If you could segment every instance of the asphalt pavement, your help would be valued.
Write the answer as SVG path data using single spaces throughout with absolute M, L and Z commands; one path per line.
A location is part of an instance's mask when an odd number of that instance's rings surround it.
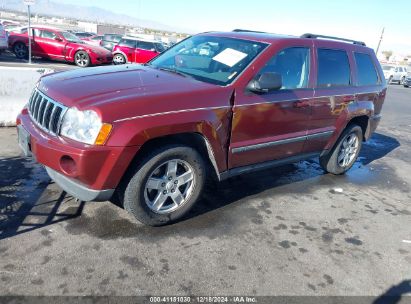
M 411 90 L 393 84 L 389 89 L 383 112 L 383 119 L 377 132 L 368 143 L 364 144 L 360 159 L 346 176 L 326 175 L 320 168 L 316 159 L 233 178 L 222 183 L 217 191 L 203 199 L 183 222 L 170 226 L 158 228 L 147 227 L 137 222 L 122 209 L 110 203 L 87 203 L 79 202 L 68 196 L 49 180 L 43 168 L 32 161 L 21 157 L 14 129 L 0 129 L 0 295 L 206 295 L 325 295 L 380 296 L 386 294 L 403 294 L 411 292 L 411 209 L 410 203 L 411 193 Z

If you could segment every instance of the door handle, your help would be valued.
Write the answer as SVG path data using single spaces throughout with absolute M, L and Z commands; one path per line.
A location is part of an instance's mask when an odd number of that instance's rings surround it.
M 293 105 L 294 108 L 304 108 L 309 106 L 310 104 L 310 102 L 308 101 L 296 101 L 298 102 L 294 102 Z

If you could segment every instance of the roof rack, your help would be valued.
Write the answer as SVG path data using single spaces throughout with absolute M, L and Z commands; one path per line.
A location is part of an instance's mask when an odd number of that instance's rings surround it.
M 239 29 L 235 29 L 231 32 L 242 32 L 257 33 L 265 33 L 267 32 L 257 31 L 251 30 Z
M 301 38 L 310 38 L 315 39 L 322 38 L 341 41 L 352 43 L 357 45 L 366 46 L 365 42 L 359 41 L 343 38 L 336 37 L 330 36 L 322 35 L 307 33 L 301 36 Z

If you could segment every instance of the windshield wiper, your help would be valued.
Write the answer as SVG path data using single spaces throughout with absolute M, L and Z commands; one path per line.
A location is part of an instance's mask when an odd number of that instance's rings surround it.
M 180 71 L 174 68 L 161 67 L 157 67 L 157 69 L 164 71 L 170 72 L 176 74 L 181 75 L 179 76 L 194 78 L 191 75 Z

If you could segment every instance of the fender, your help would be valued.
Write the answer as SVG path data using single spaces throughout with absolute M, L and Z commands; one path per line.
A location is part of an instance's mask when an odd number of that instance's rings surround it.
M 324 150 L 330 150 L 335 144 L 345 129 L 351 121 L 357 117 L 364 116 L 368 116 L 368 124 L 367 129 L 365 133 L 365 140 L 369 140 L 368 139 L 371 133 L 370 121 L 374 114 L 374 103 L 371 101 L 356 101 L 348 105 L 345 109 L 340 115 L 335 125 L 336 130 L 340 130 L 334 133 L 330 138 L 325 147 Z
M 145 116 L 135 119 L 118 122 L 114 126 L 115 131 L 110 138 L 107 145 L 114 146 L 119 146 L 123 145 L 130 146 L 141 146 L 150 140 L 158 138 L 186 133 L 196 133 L 201 135 L 206 139 L 206 144 L 210 150 L 208 154 L 213 156 L 215 164 L 219 172 L 225 171 L 227 167 L 227 143 L 229 134 L 230 122 L 230 115 L 231 107 L 227 106 L 223 107 L 180 111 L 169 113 L 164 113 L 161 115 L 153 115 Z

